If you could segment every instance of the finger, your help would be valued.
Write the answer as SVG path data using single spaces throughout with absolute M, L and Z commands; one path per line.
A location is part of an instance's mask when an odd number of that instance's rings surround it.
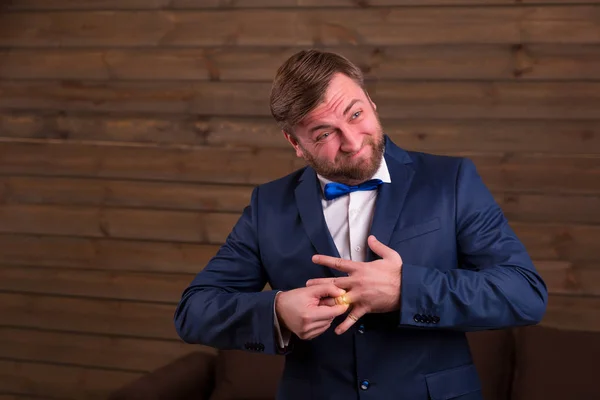
M 324 329 L 322 328 L 327 329 L 331 324 L 333 320 L 329 319 L 330 320 L 326 320 L 314 321 L 308 325 L 307 325 L 305 329 L 307 332 L 313 330 Z
M 337 304 L 332 306 L 323 306 L 316 308 L 313 315 L 315 320 L 320 321 L 330 320 L 336 317 L 345 313 L 348 309 L 350 305 L 341 305 Z
M 336 278 L 319 278 L 311 279 L 306 282 L 307 287 L 311 286 L 315 286 L 321 282 L 320 284 L 332 284 L 339 288 L 345 289 L 347 290 L 351 289 L 354 281 L 351 277 L 340 277 Z M 315 282 L 317 283 L 312 283 Z
M 337 258 L 323 255 L 314 255 L 312 258 L 313 263 L 329 267 L 343 272 L 350 273 L 356 271 L 357 267 L 357 263 L 351 260 L 346 260 L 341 258 Z
M 335 304 L 342 305 L 349 305 L 358 300 L 353 296 L 352 296 L 350 292 L 348 292 L 344 294 L 335 298 L 334 297 Z
M 307 281 L 306 284 L 307 287 L 321 284 L 325 284 L 334 283 L 334 279 L 336 278 L 315 278 Z
M 334 306 L 337 304 L 335 300 L 335 298 L 329 297 L 325 298 L 322 298 L 319 303 L 319 306 Z
M 335 332 L 336 334 L 340 335 L 347 331 L 350 327 L 356 323 L 361 317 L 365 315 L 366 311 L 360 308 L 353 308 L 348 314 L 345 320 L 336 327 Z
M 393 249 L 380 242 L 373 234 L 368 237 L 368 244 L 372 251 L 381 257 L 385 259 L 399 257 L 399 254 Z
M 315 328 L 309 330 L 303 335 L 303 339 L 308 340 L 314 339 L 326 331 L 330 327 L 331 323 L 330 321 L 330 323 L 326 325 L 321 327 Z
M 337 297 L 342 295 L 346 293 L 345 290 L 337 286 L 332 283 L 328 283 L 326 284 L 311 286 L 312 294 L 315 297 L 321 298 L 330 297 Z

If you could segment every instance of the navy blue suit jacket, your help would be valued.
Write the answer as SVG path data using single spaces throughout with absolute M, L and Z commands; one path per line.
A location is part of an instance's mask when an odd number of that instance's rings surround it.
M 388 399 L 481 399 L 480 385 L 465 335 L 466 331 L 493 329 L 534 324 L 541 320 L 547 305 L 547 289 L 534 267 L 524 247 L 509 226 L 501 210 L 468 159 L 404 151 L 386 138 L 385 157 L 392 183 L 380 185 L 371 232 L 383 243 L 396 250 L 403 259 L 400 311 L 383 314 L 367 314 L 345 333 L 339 336 L 332 331 L 346 316 L 339 316 L 328 331 L 309 341 L 293 336 L 289 347 L 282 352 L 278 349 L 274 328 L 274 299 L 276 291 L 304 287 L 307 280 L 318 277 L 340 276 L 344 273 L 311 263 L 311 258 L 315 253 L 339 256 L 325 222 L 321 202 L 321 190 L 314 170 L 308 167 L 254 189 L 251 200 L 222 247 L 184 292 L 175 314 L 175 325 L 180 338 L 189 343 L 199 343 L 222 349 L 234 349 L 285 354 L 286 363 L 277 399 L 353 399 L 357 398 Z M 373 260 L 379 257 L 368 249 L 368 259 Z M 268 281 L 273 290 L 261 291 Z

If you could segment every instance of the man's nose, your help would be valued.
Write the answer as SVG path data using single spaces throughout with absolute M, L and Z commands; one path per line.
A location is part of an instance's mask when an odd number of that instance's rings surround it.
M 361 149 L 362 145 L 362 137 L 358 133 L 351 130 L 345 130 L 343 133 L 343 137 L 341 145 L 341 149 L 343 152 L 352 154 L 357 152 Z

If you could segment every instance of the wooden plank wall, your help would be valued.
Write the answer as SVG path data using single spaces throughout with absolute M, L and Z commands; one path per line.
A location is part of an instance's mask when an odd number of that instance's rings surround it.
M 176 339 L 171 317 L 180 293 L 222 242 L 248 199 L 253 185 L 276 178 L 300 166 L 270 118 L 267 105 L 270 82 L 278 65 L 299 48 L 312 46 L 337 50 L 347 55 L 364 70 L 388 134 L 407 149 L 471 156 L 547 280 L 552 295 L 544 325 L 600 331 L 600 8 L 597 1 L 537 0 L 89 0 L 4 0 L 0 4 L 0 392 L 10 398 L 103 398 L 113 389 L 192 350 Z

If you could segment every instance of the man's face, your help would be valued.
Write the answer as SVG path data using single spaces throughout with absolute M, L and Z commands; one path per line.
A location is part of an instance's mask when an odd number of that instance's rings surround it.
M 376 112 L 376 106 L 361 88 L 353 80 L 342 74 L 336 74 L 330 82 L 323 102 L 310 112 L 294 129 L 294 136 L 284 132 L 286 139 L 293 145 L 297 156 L 302 158 L 319 174 L 330 180 L 351 185 L 355 185 L 371 178 L 380 166 L 382 154 L 384 150 L 384 137 L 380 122 Z

